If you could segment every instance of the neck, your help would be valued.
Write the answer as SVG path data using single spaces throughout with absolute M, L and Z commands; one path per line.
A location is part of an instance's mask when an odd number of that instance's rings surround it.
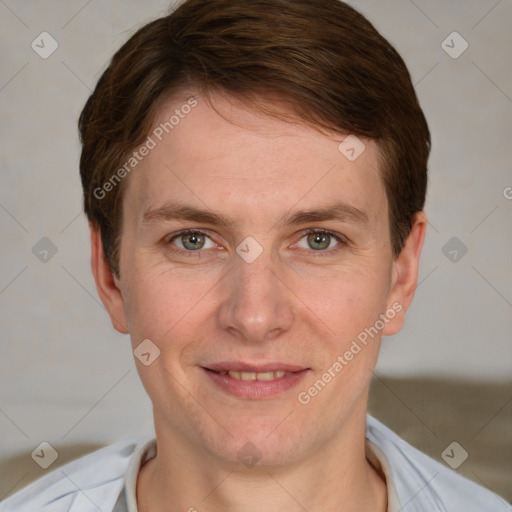
M 247 468 L 202 452 L 198 454 L 197 446 L 178 436 L 169 434 L 165 429 L 157 430 L 157 455 L 141 468 L 137 483 L 138 512 L 176 512 L 180 511 L 199 512 L 237 512 L 241 510 L 245 512 L 276 512 L 284 510 L 295 512 L 326 510 L 349 512 L 385 512 L 387 508 L 387 494 L 385 481 L 381 473 L 374 469 L 365 457 L 365 415 L 340 430 L 339 434 L 329 442 L 317 448 L 307 457 L 289 464 L 270 465 Z

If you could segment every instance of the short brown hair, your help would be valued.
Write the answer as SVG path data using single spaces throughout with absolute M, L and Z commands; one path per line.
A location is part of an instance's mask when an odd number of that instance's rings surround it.
M 272 115 L 269 98 L 277 98 L 298 118 L 319 128 L 371 138 L 377 142 L 382 159 L 382 175 L 389 206 L 390 236 L 394 256 L 398 256 L 410 231 L 414 214 L 424 208 L 427 182 L 427 162 L 430 149 L 430 133 L 405 64 L 394 48 L 381 36 L 367 19 L 351 7 L 338 0 L 186 0 L 168 15 L 151 22 L 139 29 L 115 54 L 81 113 L 79 127 L 82 146 L 80 171 L 84 194 L 84 210 L 90 222 L 100 230 L 106 258 L 115 274 L 119 275 L 119 244 L 121 229 L 124 182 L 111 188 L 105 197 L 98 198 L 97 190 L 113 176 L 134 149 L 146 139 L 161 99 L 176 91 L 195 88 L 206 94 L 219 90 L 245 100 Z

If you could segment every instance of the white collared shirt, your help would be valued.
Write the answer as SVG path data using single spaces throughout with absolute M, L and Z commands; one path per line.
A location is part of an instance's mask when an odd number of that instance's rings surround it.
M 136 483 L 140 467 L 156 454 L 156 440 L 145 438 L 123 440 L 68 463 L 44 476 L 0 503 L 0 512 L 99 512 L 137 512 L 136 494 Z M 512 512 L 512 506 L 497 495 L 469 480 L 417 450 L 371 416 L 367 414 L 366 439 L 366 456 L 370 463 L 385 475 L 388 494 L 388 512 Z

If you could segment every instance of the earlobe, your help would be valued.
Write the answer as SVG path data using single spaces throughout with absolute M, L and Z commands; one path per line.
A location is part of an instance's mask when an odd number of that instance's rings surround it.
M 422 211 L 415 214 L 411 231 L 398 258 L 393 263 L 393 272 L 391 288 L 388 298 L 388 310 L 392 309 L 399 312 L 385 325 L 382 335 L 389 335 L 396 334 L 401 328 L 404 322 L 406 313 L 413 299 L 417 285 L 418 279 L 419 262 L 426 232 L 427 218 L 425 213 Z
M 123 334 L 128 334 L 124 303 L 119 284 L 119 280 L 115 276 L 105 258 L 104 251 L 99 229 L 90 224 L 91 248 L 91 266 L 97 289 L 99 295 L 101 300 L 108 312 L 113 326 L 117 331 Z

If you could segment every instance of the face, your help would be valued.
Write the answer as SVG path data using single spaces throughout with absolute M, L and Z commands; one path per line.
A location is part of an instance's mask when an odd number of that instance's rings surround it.
M 367 390 L 377 358 L 381 335 L 398 331 L 410 298 L 403 284 L 415 273 L 414 262 L 392 258 L 385 190 L 380 175 L 378 148 L 373 141 L 364 140 L 365 150 L 351 161 L 338 148 L 345 135 L 328 136 L 302 123 L 291 123 L 264 116 L 218 94 L 211 105 L 197 95 L 194 108 L 180 109 L 187 100 L 170 99 L 162 105 L 151 134 L 154 144 L 127 179 L 120 253 L 120 277 L 104 299 L 118 330 L 130 333 L 134 350 L 144 339 L 151 364 L 136 363 L 142 381 L 154 405 L 156 433 L 223 461 L 234 461 L 247 442 L 269 465 L 300 459 L 326 445 L 356 416 L 365 415 Z M 184 116 L 167 133 L 160 128 L 178 109 Z M 416 240 L 413 260 L 418 257 L 421 244 Z

